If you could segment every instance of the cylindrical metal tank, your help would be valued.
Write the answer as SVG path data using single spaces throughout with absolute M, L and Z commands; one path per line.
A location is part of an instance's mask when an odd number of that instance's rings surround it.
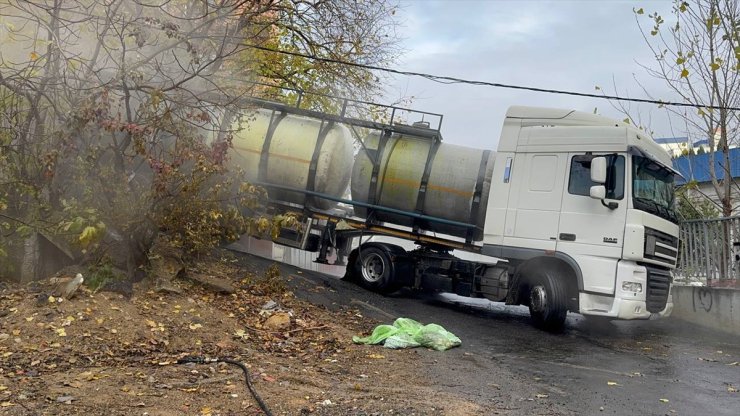
M 380 134 L 370 134 L 363 143 L 367 151 L 360 151 L 356 158 L 352 173 L 351 190 L 353 200 L 413 212 L 457 222 L 473 224 L 477 226 L 469 235 L 467 229 L 459 226 L 427 221 L 421 222 L 412 218 L 375 210 L 371 216 L 375 220 L 424 229 L 479 241 L 483 238 L 483 227 L 493 168 L 493 152 L 443 143 L 435 140 L 395 134 L 382 140 Z M 367 209 L 356 207 L 355 214 L 366 219 L 369 213 Z
M 246 180 L 254 182 L 263 182 L 322 193 L 335 197 L 342 197 L 348 186 L 353 162 L 353 149 L 351 133 L 345 126 L 305 117 L 261 109 L 248 114 L 243 119 L 242 130 L 234 134 L 230 163 L 238 166 L 244 170 Z M 288 202 L 325 210 L 335 206 L 336 202 L 309 196 L 302 193 L 276 190 L 269 190 L 270 199 Z

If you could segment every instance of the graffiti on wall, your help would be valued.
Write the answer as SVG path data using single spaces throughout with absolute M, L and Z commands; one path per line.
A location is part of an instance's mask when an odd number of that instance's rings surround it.
M 704 287 L 694 287 L 692 295 L 692 303 L 694 312 L 698 310 L 703 310 L 708 313 L 712 310 L 713 303 L 714 303 L 712 290 L 708 288 Z

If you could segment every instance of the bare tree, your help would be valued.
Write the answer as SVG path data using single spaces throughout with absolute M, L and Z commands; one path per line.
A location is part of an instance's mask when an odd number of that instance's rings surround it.
M 667 108 L 674 114 L 685 120 L 688 136 L 709 141 L 710 177 L 724 216 L 732 215 L 733 178 L 731 174 L 730 145 L 738 145 L 740 128 L 740 115 L 726 108 L 740 106 L 740 2 L 736 0 L 696 0 L 691 2 L 675 0 L 672 10 L 673 21 L 669 24 L 657 13 L 645 15 L 643 9 L 636 10 L 636 20 L 645 40 L 655 57 L 653 65 L 643 65 L 650 75 L 665 81 L 666 85 L 686 102 L 719 107 L 720 109 L 703 108 L 691 110 Z M 643 24 L 642 16 L 649 18 L 652 26 Z

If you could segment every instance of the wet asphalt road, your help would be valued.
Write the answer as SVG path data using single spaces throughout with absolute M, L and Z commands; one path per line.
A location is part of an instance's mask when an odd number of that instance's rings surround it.
M 566 329 L 562 334 L 549 334 L 531 326 L 526 308 L 512 307 L 477 299 L 470 299 L 449 295 L 426 295 L 403 291 L 392 296 L 377 295 L 336 277 L 281 264 L 282 276 L 291 276 L 290 283 L 298 297 L 334 309 L 349 305 L 362 311 L 363 315 L 388 323 L 397 317 L 408 317 L 424 323 L 439 323 L 462 339 L 462 346 L 446 352 L 420 351 L 419 374 L 409 376 L 437 380 L 438 389 L 454 393 L 491 411 L 506 414 L 540 414 L 695 415 L 740 415 L 740 391 L 740 369 L 740 337 L 709 331 L 678 320 L 591 322 L 576 314 L 569 314 Z M 245 260 L 253 264 L 272 264 L 270 260 L 249 256 Z

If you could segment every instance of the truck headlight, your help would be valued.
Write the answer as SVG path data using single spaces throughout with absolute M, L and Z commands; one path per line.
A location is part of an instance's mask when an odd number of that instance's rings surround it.
M 630 292 L 641 293 L 642 291 L 642 284 L 637 282 L 633 282 L 625 281 L 622 285 L 622 290 L 625 291 Z

